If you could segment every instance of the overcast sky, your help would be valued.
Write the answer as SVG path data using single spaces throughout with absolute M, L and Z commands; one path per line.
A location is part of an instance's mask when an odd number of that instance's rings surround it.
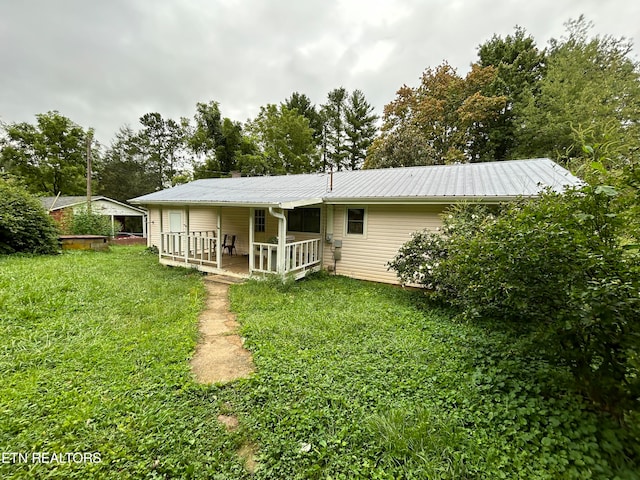
M 514 26 L 521 25 L 544 48 L 550 38 L 561 38 L 565 22 L 582 14 L 595 24 L 594 34 L 610 34 L 640 43 L 640 0 L 627 0 L 213 0 L 0 0 L 0 122 L 35 122 L 35 114 L 55 109 L 85 128 L 95 127 L 98 140 L 107 145 L 119 127 L 128 124 L 137 130 L 139 116 L 152 111 L 174 119 L 193 116 L 196 102 L 220 101 L 222 115 L 243 122 L 257 114 L 261 105 L 283 102 L 294 90 L 308 95 L 315 104 L 323 103 L 332 88 L 361 89 L 379 115 L 401 85 L 416 86 L 423 69 L 440 65 L 445 59 L 463 75 L 477 58 L 477 47 L 496 34 L 503 36 L 513 33 Z M 638 61 L 640 50 L 636 44 L 633 57 Z

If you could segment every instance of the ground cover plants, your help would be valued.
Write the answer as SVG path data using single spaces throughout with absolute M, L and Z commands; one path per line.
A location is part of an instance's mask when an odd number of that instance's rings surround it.
M 134 247 L 112 247 L 112 252 L 85 252 L 46 257 L 0 257 L 0 450 L 7 452 L 100 452 L 100 463 L 32 464 L 0 463 L 1 478 L 248 478 L 281 479 L 304 478 L 638 478 L 638 432 L 620 426 L 613 417 L 596 409 L 575 390 L 569 370 L 553 365 L 527 347 L 526 340 L 493 325 L 458 320 L 446 309 L 425 308 L 421 292 L 323 275 L 297 282 L 253 281 L 230 288 L 231 299 L 258 370 L 252 377 L 225 385 L 199 386 L 193 380 L 187 363 L 196 343 L 197 315 L 203 304 L 202 280 L 198 273 L 158 266 L 156 257 Z M 254 473 L 247 472 L 237 451 L 253 450 L 258 466 Z M 238 418 L 239 429 L 229 432 L 216 419 L 220 413 Z
M 504 205 L 495 213 L 475 204 L 455 207 L 445 218 L 443 233 L 419 232 L 404 246 L 390 265 L 402 281 L 422 284 L 430 289 L 432 296 L 456 308 L 468 319 L 492 319 L 500 321 L 497 325 L 519 326 L 522 334 L 538 338 L 534 349 L 546 351 L 550 361 L 569 367 L 582 391 L 603 409 L 615 413 L 623 422 L 628 411 L 640 411 L 640 254 L 629 223 L 629 210 L 620 208 L 620 191 L 608 185 L 589 185 L 579 189 L 558 193 L 549 191 L 534 199 L 524 199 Z

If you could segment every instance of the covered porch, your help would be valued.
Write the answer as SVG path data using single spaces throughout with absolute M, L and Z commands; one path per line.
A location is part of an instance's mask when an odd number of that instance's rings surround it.
M 308 272 L 320 270 L 322 262 L 322 233 L 301 232 L 288 230 L 288 215 L 286 209 L 247 207 L 223 207 L 205 208 L 198 206 L 179 209 L 160 209 L 157 216 L 160 232 L 156 237 L 160 264 L 193 268 L 204 272 L 239 277 L 266 275 L 291 276 L 302 279 Z M 192 230 L 193 226 L 208 226 L 208 230 Z

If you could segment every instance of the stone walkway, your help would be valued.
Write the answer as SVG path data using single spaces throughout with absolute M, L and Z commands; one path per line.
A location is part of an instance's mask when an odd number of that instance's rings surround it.
M 233 314 L 229 311 L 228 292 L 229 284 L 235 281 L 221 277 L 211 276 L 204 279 L 207 292 L 206 306 L 200 317 L 199 328 L 201 337 L 191 362 L 192 371 L 200 383 L 212 383 L 227 382 L 240 378 L 246 377 L 255 370 L 250 352 L 243 347 L 243 339 L 237 334 L 238 324 Z

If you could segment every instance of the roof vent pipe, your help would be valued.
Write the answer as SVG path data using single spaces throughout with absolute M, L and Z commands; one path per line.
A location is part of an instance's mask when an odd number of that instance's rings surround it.
M 333 170 L 331 170 L 330 173 L 330 184 L 329 191 L 332 192 L 333 188 Z

